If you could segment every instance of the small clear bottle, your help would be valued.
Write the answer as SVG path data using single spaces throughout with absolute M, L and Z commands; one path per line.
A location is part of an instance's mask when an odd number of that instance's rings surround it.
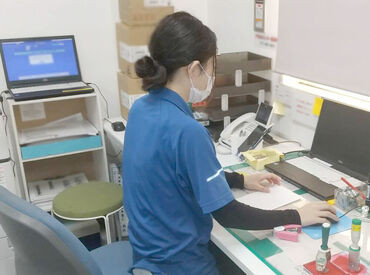
M 360 271 L 360 247 L 355 248 L 351 245 L 350 244 L 349 257 L 349 261 L 348 268 L 350 272 L 356 272 Z

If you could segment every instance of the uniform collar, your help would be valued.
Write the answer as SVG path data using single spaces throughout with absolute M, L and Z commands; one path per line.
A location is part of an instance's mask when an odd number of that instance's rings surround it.
M 193 117 L 192 111 L 191 110 L 188 105 L 179 94 L 178 94 L 172 90 L 165 87 L 161 87 L 163 88 L 152 89 L 151 88 L 150 93 L 156 95 L 165 100 L 175 105 L 186 114 L 192 117 Z

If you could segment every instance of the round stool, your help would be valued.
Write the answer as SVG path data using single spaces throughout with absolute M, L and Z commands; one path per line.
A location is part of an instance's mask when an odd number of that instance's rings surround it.
M 76 221 L 80 221 L 96 219 L 104 219 L 105 227 L 107 238 L 107 244 L 111 244 L 111 238 L 109 222 L 109 217 L 119 211 L 123 208 L 122 200 L 123 196 L 122 187 L 116 184 L 104 182 L 88 182 L 68 188 L 63 191 L 56 196 L 53 201 L 52 212 L 55 215 L 63 219 Z

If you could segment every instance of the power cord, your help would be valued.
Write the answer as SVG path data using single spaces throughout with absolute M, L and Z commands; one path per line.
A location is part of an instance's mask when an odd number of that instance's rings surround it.
M 337 218 L 339 218 L 339 219 L 345 216 L 351 212 L 357 209 L 362 208 L 362 206 L 357 206 L 349 210 Z
M 300 142 L 292 140 L 285 140 L 287 141 L 282 141 L 277 143 L 276 145 L 286 143 L 295 143 L 299 145 L 299 146 L 303 146 L 302 145 Z
M 4 114 L 5 118 L 5 132 L 6 136 L 8 136 L 7 131 L 7 127 L 8 117 L 5 111 L 4 106 L 4 98 L 3 94 L 9 93 L 9 91 L 7 90 L 3 91 L 2 91 L 0 95 L 1 109 L 1 114 Z M 7 99 L 6 97 L 5 99 Z
M 7 100 L 10 98 L 4 97 L 4 94 L 9 94 L 9 90 L 5 90 L 0 93 L 1 110 L 0 115 L 3 114 L 5 117 L 4 131 L 7 138 L 8 138 L 7 128 L 8 116 L 5 111 L 4 104 L 4 98 Z M 9 148 L 8 149 L 9 153 L 9 157 L 12 163 L 13 163 L 13 167 L 12 168 L 14 177 L 16 177 L 15 168 L 16 163 L 13 159 L 11 155 L 11 152 Z
M 121 149 L 117 154 L 113 155 L 107 152 L 107 155 L 112 158 L 115 158 L 119 156 L 123 151 Z
M 108 103 L 105 97 L 101 91 L 98 85 L 94 83 L 90 82 L 85 83 L 89 85 L 93 85 L 95 86 L 102 97 L 104 99 L 106 107 L 107 118 L 105 118 L 103 119 L 107 121 L 111 124 L 113 124 L 113 123 L 110 119 L 108 104 Z M 119 156 L 122 152 L 122 150 L 120 150 L 117 154 L 113 155 L 107 152 L 107 155 L 113 158 L 115 158 Z
M 105 97 L 101 91 L 98 85 L 94 83 L 90 82 L 85 83 L 89 85 L 93 85 L 95 86 L 102 97 L 104 99 L 106 107 L 107 118 L 110 118 L 109 112 L 108 103 Z M 112 122 L 107 119 L 107 121 L 109 121 L 112 125 Z

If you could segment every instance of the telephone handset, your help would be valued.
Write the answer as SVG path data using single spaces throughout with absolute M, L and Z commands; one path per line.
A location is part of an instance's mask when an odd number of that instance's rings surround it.
M 251 127 L 257 127 L 250 124 L 255 124 L 256 113 L 248 113 L 241 116 L 236 119 L 229 125 L 224 129 L 220 135 L 220 138 L 218 143 L 216 149 L 219 154 L 230 154 L 236 150 L 239 146 L 239 145 L 243 143 L 247 137 L 245 132 L 249 132 Z
M 216 149 L 219 154 L 234 154 L 236 155 L 243 150 L 247 150 L 255 148 L 260 143 L 262 139 L 270 130 L 272 126 L 271 122 L 273 113 L 273 106 L 270 106 L 264 103 L 260 103 L 257 113 L 248 113 L 241 116 L 234 121 L 228 126 L 224 130 L 221 134 Z
M 235 134 L 236 131 L 242 128 L 245 124 L 253 122 L 255 120 L 256 114 L 254 113 L 247 113 L 243 115 L 234 120 L 233 122 L 224 129 L 220 135 L 220 138 L 224 140 L 225 140 L 229 139 L 231 135 Z

